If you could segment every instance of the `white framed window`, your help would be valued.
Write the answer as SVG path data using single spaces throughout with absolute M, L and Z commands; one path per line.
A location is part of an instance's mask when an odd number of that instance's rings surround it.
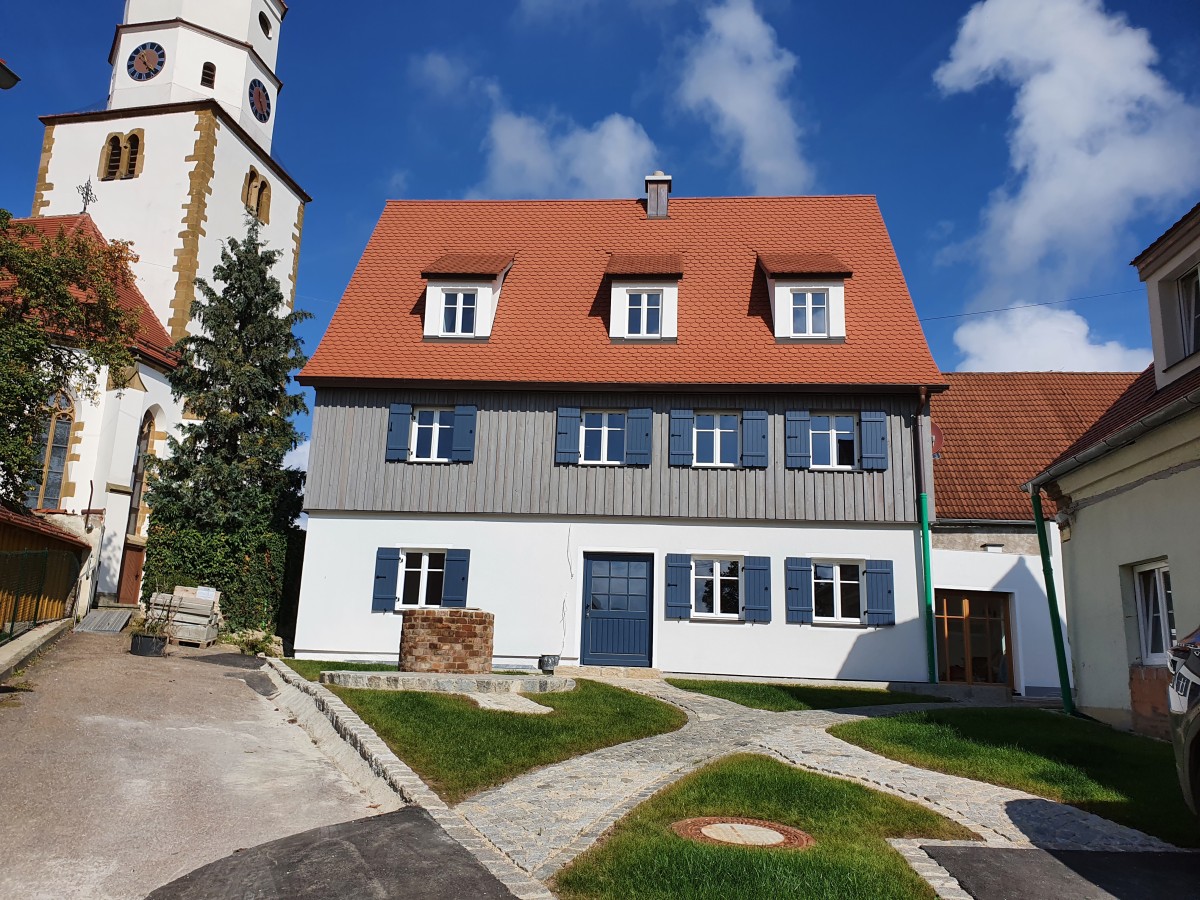
M 475 336 L 476 329 L 477 293 L 473 291 L 444 291 L 443 296 L 443 309 L 442 336 Z
M 811 464 L 813 468 L 852 469 L 857 465 L 857 426 L 856 415 L 813 415 L 810 420 L 811 450 Z
M 402 580 L 397 608 L 431 606 L 441 606 L 445 575 L 446 550 L 403 550 Z
M 841 622 L 859 624 L 863 621 L 865 606 L 862 585 L 862 564 L 858 562 L 813 561 L 813 588 L 814 622 Z
M 793 289 L 791 293 L 792 309 L 792 336 L 801 337 L 829 337 L 828 313 L 829 309 L 829 294 L 827 290 L 803 290 Z
M 580 463 L 591 464 L 621 465 L 625 460 L 626 415 L 625 411 L 596 411 L 584 410 L 581 416 L 580 451 Z
M 1194 269 L 1179 280 L 1179 309 L 1184 357 L 1200 351 L 1200 269 Z
M 451 462 L 451 455 L 455 413 L 453 409 L 435 408 L 420 408 L 413 411 L 410 439 L 410 459 L 414 461 L 435 462 Z
M 642 337 L 658 338 L 662 336 L 662 291 L 629 291 L 628 296 L 628 318 L 626 336 L 631 338 Z
M 693 617 L 740 619 L 742 615 L 743 594 L 742 587 L 742 561 L 740 557 L 693 557 L 692 563 L 693 577 Z
M 718 412 L 699 412 L 694 415 L 693 434 L 693 466 L 704 466 L 732 467 L 737 465 L 739 460 L 739 440 L 740 418 L 738 413 Z
M 1166 665 L 1168 653 L 1176 638 L 1171 584 L 1169 566 L 1164 562 L 1158 562 L 1134 568 L 1135 588 L 1142 662 L 1146 665 Z

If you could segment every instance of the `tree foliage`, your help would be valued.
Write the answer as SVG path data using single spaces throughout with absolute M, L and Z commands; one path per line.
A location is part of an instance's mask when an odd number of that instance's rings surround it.
M 148 500 L 156 524 L 174 530 L 209 528 L 231 534 L 249 527 L 286 531 L 300 514 L 304 473 L 283 467 L 283 458 L 301 439 L 289 417 L 308 410 L 302 394 L 289 392 L 290 372 L 304 365 L 306 358 L 292 329 L 311 314 L 295 311 L 280 315 L 285 302 L 278 281 L 269 272 L 281 253 L 264 247 L 256 220 L 250 220 L 244 239 L 229 238 L 212 275 L 220 290 L 197 278 L 198 293 L 191 312 L 202 330 L 176 343 L 182 363 L 169 375 L 173 394 L 196 419 L 181 426 L 179 439 L 169 435 L 167 456 L 153 461 Z
M 82 399 L 94 394 L 98 376 L 107 367 L 119 384 L 134 367 L 135 314 L 120 305 L 119 290 L 130 282 L 129 265 L 135 258 L 127 242 L 104 242 L 97 231 L 85 226 L 49 233 L 39 232 L 27 225 L 13 223 L 11 214 L 0 208 L 0 505 L 20 510 L 25 490 L 41 469 L 44 446 L 41 441 L 46 404 L 54 393 L 66 388 Z

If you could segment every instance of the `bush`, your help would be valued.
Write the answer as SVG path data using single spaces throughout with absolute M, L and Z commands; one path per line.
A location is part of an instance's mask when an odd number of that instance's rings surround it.
M 221 592 L 220 605 L 226 628 L 235 631 L 255 629 L 274 633 L 285 587 L 295 583 L 297 577 L 288 575 L 289 545 L 303 545 L 289 534 L 263 529 L 244 529 L 233 533 L 187 529 L 170 529 L 152 524 L 149 532 L 143 582 L 143 599 L 156 592 L 171 592 L 175 586 L 212 586 Z

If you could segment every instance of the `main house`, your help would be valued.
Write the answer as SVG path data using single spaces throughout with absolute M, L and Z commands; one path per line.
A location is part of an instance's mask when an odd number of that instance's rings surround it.
M 532 666 L 541 654 L 559 654 L 565 664 L 647 666 L 678 672 L 910 681 L 928 678 L 928 651 L 921 549 L 920 496 L 932 488 L 927 402 L 945 383 L 931 357 L 876 201 L 868 196 L 669 199 L 670 177 L 648 176 L 646 200 L 566 201 L 404 201 L 388 203 L 324 338 L 298 380 L 317 389 L 306 504 L 310 522 L 294 650 L 299 658 L 395 660 L 405 611 L 428 605 L 477 607 L 495 614 L 495 663 Z

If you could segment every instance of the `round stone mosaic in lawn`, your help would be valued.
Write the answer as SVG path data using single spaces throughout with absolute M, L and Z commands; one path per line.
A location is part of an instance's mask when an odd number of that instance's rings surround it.
M 801 830 L 774 822 L 738 817 L 699 817 L 678 821 L 671 825 L 672 830 L 681 837 L 705 843 L 727 845 L 766 847 L 776 849 L 806 849 L 814 844 L 813 838 Z

